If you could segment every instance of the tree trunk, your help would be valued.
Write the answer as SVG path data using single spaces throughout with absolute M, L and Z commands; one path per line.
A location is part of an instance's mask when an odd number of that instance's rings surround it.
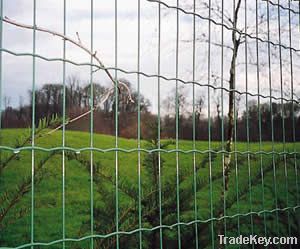
M 228 118 L 227 139 L 225 150 L 226 150 L 226 154 L 224 158 L 224 187 L 221 194 L 221 203 L 224 203 L 225 199 L 226 192 L 228 191 L 228 187 L 230 174 L 231 154 L 233 145 L 234 125 L 235 117 L 234 107 L 235 101 L 236 76 L 236 62 L 240 43 L 241 35 L 239 34 L 237 39 L 237 23 L 239 8 L 240 10 L 241 0 L 238 0 L 237 5 L 234 12 L 233 26 L 232 35 L 233 50 L 230 67 L 229 90 Z M 219 235 L 224 235 L 224 228 L 220 220 L 217 230 Z M 219 217 L 224 216 L 224 210 L 220 210 Z M 224 247 L 224 245 L 220 245 L 220 249 Z
M 234 111 L 235 93 L 235 88 L 236 82 L 235 77 L 236 65 L 236 61 L 238 50 L 240 44 L 240 40 L 235 38 L 234 43 L 233 55 L 232 56 L 230 71 L 229 90 L 229 102 L 228 121 L 227 140 L 225 149 L 227 153 L 225 156 L 224 168 L 225 184 L 225 191 L 228 191 L 229 171 L 231 159 L 231 154 L 233 142 L 234 128 L 234 123 L 235 115 Z

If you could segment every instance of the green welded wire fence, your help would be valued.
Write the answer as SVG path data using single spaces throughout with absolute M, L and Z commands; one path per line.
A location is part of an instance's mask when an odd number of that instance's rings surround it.
M 14 244 L 0 236 L 0 248 L 39 248 L 51 246 L 55 247 L 119 248 L 150 248 L 149 239 L 157 239 L 156 244 L 157 248 L 219 248 L 218 235 L 255 235 L 259 230 L 261 236 L 284 236 L 283 230 L 288 232 L 287 236 L 299 236 L 299 184 L 298 179 L 299 157 L 299 148 L 297 136 L 297 115 L 293 113 L 300 104 L 294 93 L 298 90 L 295 69 L 295 61 L 299 60 L 300 48 L 293 45 L 293 35 L 299 38 L 300 6 L 296 1 L 264 1 L 256 0 L 254 6 L 254 20 L 249 21 L 249 0 L 232 0 L 232 10 L 231 27 L 226 19 L 225 0 L 204 2 L 208 13 L 197 12 L 202 2 L 194 0 L 190 1 L 136 0 L 137 31 L 137 59 L 136 70 L 132 71 L 119 67 L 119 0 L 114 0 L 114 40 L 110 42 L 114 52 L 114 67 L 106 67 L 97 63 L 94 55 L 95 47 L 94 34 L 98 31 L 95 25 L 94 0 L 84 3 L 90 6 L 89 16 L 90 22 L 90 62 L 78 62 L 68 59 L 67 39 L 63 39 L 62 58 L 47 57 L 37 53 L 36 43 L 39 24 L 37 22 L 37 1 L 33 0 L 33 14 L 32 31 L 32 52 L 16 52 L 3 46 L 4 32 L 4 25 L 9 25 L 9 19 L 5 18 L 4 7 L 7 1 L 1 0 L 0 43 L 0 103 L 1 115 L 3 111 L 3 81 L 5 53 L 17 58 L 26 57 L 32 58 L 31 116 L 31 136 L 30 141 L 17 148 L 1 142 L 0 152 L 14 155 L 31 152 L 31 174 L 29 190 L 25 194 L 30 195 L 30 236 L 27 242 Z M 113 75 L 113 96 L 116 104 L 121 94 L 119 75 L 136 75 L 137 89 L 137 133 L 134 148 L 123 148 L 120 136 L 119 104 L 113 105 L 114 133 L 113 147 L 103 148 L 97 146 L 94 119 L 96 113 L 93 102 L 95 93 L 94 88 L 95 70 L 106 71 Z M 60 146 L 42 146 L 37 143 L 36 102 L 37 76 L 36 69 L 37 59 L 49 63 L 54 61 L 62 64 L 62 123 L 61 142 Z M 37 240 L 36 197 L 37 153 L 60 153 L 61 195 L 61 234 L 59 238 L 46 241 Z M 90 86 L 89 141 L 88 146 L 77 145 L 73 147 L 66 144 L 67 128 L 67 65 L 78 67 L 88 65 Z M 89 200 L 85 208 L 89 212 L 88 231 L 75 237 L 68 237 L 67 211 L 66 188 L 68 178 L 66 172 L 66 164 L 69 154 L 78 155 L 89 152 Z M 102 232 L 95 229 L 95 224 L 101 221 L 95 210 L 97 203 L 96 197 L 97 187 L 94 182 L 97 173 L 95 167 L 96 155 L 100 154 L 100 158 L 110 153 L 114 154 L 114 164 L 109 166 L 114 172 L 112 179 L 113 185 L 111 201 L 114 205 L 113 228 Z M 142 35 L 141 4 L 147 4 L 155 8 L 157 20 L 156 75 L 142 71 Z M 157 102 L 155 134 L 157 142 L 155 148 L 145 148 L 142 133 L 141 94 L 141 85 L 144 78 L 152 79 L 157 86 Z M 136 189 L 135 209 L 127 214 L 128 219 L 134 224 L 135 228 L 126 229 L 120 209 L 124 204 L 120 171 L 123 154 L 137 154 L 137 161 L 135 168 L 137 175 L 136 181 L 131 183 Z M 145 200 L 144 189 L 146 181 L 143 177 L 143 161 L 147 154 L 157 155 L 157 205 L 153 216 L 157 221 L 156 225 L 147 223 L 144 214 L 150 210 L 143 210 Z M 243 38 L 244 54 L 244 89 L 239 89 L 233 84 L 228 87 L 225 56 L 226 52 L 225 35 L 232 34 L 234 42 L 238 42 L 231 51 L 234 54 Z M 174 145 L 171 149 L 164 146 L 166 138 L 161 135 L 163 126 L 161 104 L 161 85 L 163 81 L 175 86 Z M 162 41 L 164 20 L 162 10 L 176 13 L 175 32 L 175 50 L 174 77 L 171 78 L 163 74 L 163 45 Z M 192 113 L 191 117 L 192 129 L 191 148 L 181 148 L 180 127 L 181 114 L 179 90 L 180 84 L 192 87 Z M 192 80 L 188 81 L 180 77 L 180 31 L 181 25 L 180 16 L 192 18 L 191 61 Z M 207 104 L 207 141 L 202 149 L 198 148 L 197 133 L 196 93 L 199 88 L 206 92 Z M 246 127 L 244 148 L 239 144 L 237 115 L 233 115 L 232 124 L 232 135 L 228 138 L 227 130 L 231 130 L 227 115 L 227 102 L 233 101 L 232 112 L 237 114 L 238 110 L 236 100 L 245 97 L 245 121 Z M 202 47 L 206 46 L 205 81 L 197 81 L 197 46 L 199 31 L 197 27 L 197 20 L 203 20 L 206 26 L 202 31 L 207 39 Z M 172 156 L 172 171 L 175 181 L 171 188 L 167 190 L 175 193 L 174 204 L 166 203 L 163 174 L 166 155 Z M 216 90 L 220 92 L 220 142 L 217 148 L 213 139 L 213 109 L 211 105 Z M 249 98 L 257 100 L 257 117 L 258 149 L 252 149 L 250 118 Z M 187 194 L 183 189 L 183 156 L 191 156 L 192 178 L 188 190 L 192 198 L 191 204 L 184 200 Z M 279 102 L 282 107 L 281 112 L 282 141 L 276 141 L 274 123 L 274 102 Z M 272 51 L 273 47 L 277 54 L 280 90 L 280 97 L 274 93 Z M 287 123 L 283 106 L 287 103 L 292 105 L 292 138 L 286 142 L 286 129 Z M 207 158 L 207 185 L 203 186 L 200 180 L 198 163 L 199 155 Z M 266 24 L 267 30 L 264 37 L 259 36 L 259 11 L 261 2 L 265 7 Z M 214 46 L 213 41 L 215 27 L 220 28 L 219 60 L 217 66 L 213 58 Z M 261 93 L 260 60 L 265 60 L 268 93 Z M 285 94 L 285 83 L 283 77 L 287 61 L 282 60 L 284 51 L 288 53 L 289 80 L 289 98 Z M 63 36 L 67 36 L 67 20 L 68 12 L 67 3 L 72 4 L 70 0 L 63 0 L 62 4 L 63 12 Z M 269 120 L 270 137 L 268 146 L 264 144 L 262 118 Z M 267 183 L 264 158 L 271 158 L 271 187 Z M 215 85 L 212 73 L 214 66 L 220 68 L 220 85 Z M 278 36 L 275 40 L 271 33 L 272 16 L 276 22 Z M 241 4 L 244 18 L 240 20 L 242 29 L 237 28 L 238 9 Z M 282 17 L 288 20 L 286 37 L 282 37 Z M 268 102 L 268 117 L 262 115 L 261 101 Z M 250 91 L 250 76 L 255 78 L 257 92 Z M 255 72 L 250 72 L 249 57 L 255 58 Z M 221 167 L 220 178 L 216 177 L 216 156 Z M 266 46 L 266 59 L 260 55 L 260 46 Z M 5 117 L 1 117 L 1 140 L 6 134 L 2 122 Z M 261 207 L 256 208 L 258 194 L 261 194 Z M 105 247 L 98 240 L 110 240 L 110 244 Z M 220 4 L 218 8 L 219 18 L 215 19 L 216 2 Z M 254 30 L 249 31 L 249 22 L 254 23 Z M 235 66 L 230 72 L 234 83 Z M 127 242 L 125 238 L 133 238 L 136 243 Z M 230 176 L 226 167 L 228 159 L 230 166 Z M 170 222 L 163 218 L 171 214 Z M 245 200 L 242 194 L 249 195 L 249 200 Z M 246 173 L 242 172 L 241 165 L 245 166 Z M 253 174 L 258 174 L 258 180 L 253 178 Z M 186 8 L 185 2 L 190 3 L 190 8 Z M 295 193 L 288 193 L 292 187 Z M 254 49 L 250 55 L 250 45 Z M 221 204 L 217 204 L 216 199 L 221 200 Z M 207 202 L 203 209 L 203 199 Z M 258 166 L 257 173 L 255 168 L 256 162 Z M 279 185 L 284 185 L 284 192 Z M 166 214 L 164 208 L 171 213 Z M 283 223 L 285 215 L 288 219 Z

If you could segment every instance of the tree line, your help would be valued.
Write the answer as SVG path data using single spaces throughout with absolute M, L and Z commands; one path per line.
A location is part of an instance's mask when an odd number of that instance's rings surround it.
M 234 127 L 233 128 L 235 136 L 238 141 L 273 141 L 290 141 L 300 141 L 300 130 L 295 128 L 300 126 L 300 107 L 299 103 L 286 102 L 282 103 L 272 102 L 271 107 L 269 101 L 258 104 L 253 100 L 248 102 L 248 108 L 241 111 L 240 108 L 236 108 Z M 176 90 L 163 100 L 161 106 L 165 114 L 161 116 L 161 138 L 176 138 L 176 118 L 178 122 L 178 137 L 182 139 L 193 140 L 193 122 L 195 126 L 195 140 L 208 140 L 210 131 L 211 139 L 217 141 L 226 141 L 226 132 L 228 128 L 228 118 L 226 114 L 221 115 L 220 100 L 215 102 L 215 112 L 210 114 L 210 120 L 203 111 L 205 104 L 204 97 L 199 97 L 195 102 L 194 114 L 186 108 L 188 104 L 188 94 L 179 88 L 176 101 Z M 62 118 L 63 110 L 64 89 L 63 84 L 48 83 L 35 91 L 35 124 L 38 125 L 39 120 L 50 117 L 54 114 Z M 119 122 L 118 127 L 120 136 L 128 138 L 136 138 L 138 125 L 137 121 L 138 113 L 138 92 L 134 90 L 131 83 L 125 79 L 121 79 L 129 88 L 134 102 L 129 102 L 127 93 L 120 91 L 118 95 L 118 115 Z M 67 118 L 73 118 L 90 109 L 91 84 L 82 84 L 77 77 L 69 77 L 65 89 L 65 105 Z M 1 116 L 3 128 L 19 128 L 30 127 L 32 123 L 32 104 L 25 105 L 21 97 L 19 107 L 12 107 L 6 96 L 4 103 L 4 109 Z M 104 103 L 94 111 L 94 132 L 113 135 L 115 131 L 115 97 L 112 93 Z M 151 102 L 140 93 L 141 136 L 144 140 L 152 136 L 148 124 L 157 122 L 157 115 L 151 111 Z M 66 129 L 85 131 L 89 131 L 90 125 L 90 116 L 88 115 L 68 125 Z M 100 103 L 102 97 L 110 89 L 98 83 L 93 83 L 93 105 Z M 28 95 L 31 100 L 33 94 L 29 90 Z

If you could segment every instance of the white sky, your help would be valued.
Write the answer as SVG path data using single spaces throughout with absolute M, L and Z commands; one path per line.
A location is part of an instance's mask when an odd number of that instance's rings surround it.
M 138 24 L 137 18 L 138 0 L 118 0 L 118 36 L 117 51 L 119 68 L 129 71 L 137 71 L 138 34 L 137 36 Z M 94 48 L 106 67 L 115 66 L 115 8 L 114 1 L 95 1 L 93 10 L 94 18 L 94 29 L 93 36 Z M 11 105 L 18 105 L 20 96 L 25 96 L 24 99 L 28 101 L 28 92 L 32 84 L 32 57 L 28 56 L 15 57 L 4 52 L 3 57 L 2 80 L 3 96 L 10 97 Z M 149 74 L 157 74 L 158 48 L 158 4 L 147 0 L 140 0 L 141 6 L 141 20 L 140 71 Z M 161 74 L 166 77 L 175 78 L 176 58 L 176 10 L 162 7 L 161 34 Z M 91 10 L 90 1 L 74 0 L 67 0 L 66 13 L 66 28 L 68 36 L 75 38 L 75 33 L 79 32 L 81 40 L 86 46 L 90 46 L 91 40 Z M 179 12 L 179 50 L 178 77 L 183 80 L 188 81 L 192 80 L 192 60 L 193 56 L 192 43 L 187 41 L 193 38 L 193 16 Z M 61 32 L 63 32 L 63 0 L 37 0 L 36 15 L 38 26 Z M 32 53 L 32 31 L 19 29 L 9 24 L 4 23 L 3 36 L 3 48 L 18 53 Z M 25 0 L 4 0 L 4 16 L 31 25 L 33 21 L 33 1 Z M 62 62 L 47 62 L 43 60 L 37 59 L 36 64 L 36 84 L 38 88 L 46 83 L 55 83 L 62 82 Z M 49 58 L 62 58 L 63 52 L 63 43 L 61 39 L 50 35 L 37 32 L 36 53 Z M 195 55 L 196 61 L 196 80 L 204 85 L 208 83 L 207 71 L 208 65 L 208 42 L 197 42 Z M 256 61 L 255 39 L 248 39 L 248 91 L 257 94 L 256 66 L 250 63 Z M 152 111 L 157 112 L 157 78 L 140 77 L 142 94 L 152 102 Z M 272 78 L 272 86 L 273 94 L 280 98 L 279 48 L 271 46 Z M 237 75 L 237 89 L 245 92 L 245 44 L 240 46 Z M 282 49 L 283 71 L 282 75 L 285 92 L 289 93 L 290 85 L 290 70 L 289 49 Z M 88 66 L 75 66 L 67 64 L 66 76 L 75 75 L 81 79 L 84 85 L 89 81 L 90 70 Z M 210 62 L 211 68 L 211 74 L 221 76 L 221 51 L 220 47 L 212 45 Z M 67 59 L 81 63 L 90 62 L 90 57 L 75 46 L 67 45 Z M 271 39 L 274 43 L 278 43 L 278 16 L 277 7 L 270 5 L 271 21 L 270 19 Z M 288 11 L 281 9 L 281 40 L 283 44 L 289 44 L 288 19 Z M 292 46 L 299 50 L 299 15 L 291 13 L 292 17 Z M 247 21 L 249 32 L 255 30 L 255 1 L 247 1 Z M 261 65 L 260 77 L 261 81 L 260 88 L 261 94 L 269 95 L 268 67 Z M 208 22 L 196 17 L 196 37 L 206 40 L 208 36 Z M 300 52 L 293 52 L 294 89 L 299 92 L 299 78 L 295 76 L 300 73 Z M 161 89 L 162 99 L 171 94 L 176 82 L 161 80 Z M 221 44 L 221 26 L 211 25 L 211 42 Z M 232 51 L 224 48 L 224 78 L 229 79 L 229 68 Z M 267 43 L 259 43 L 260 48 L 259 59 L 262 64 L 267 63 Z M 103 72 L 94 73 L 94 81 L 108 86 L 109 81 Z M 203 16 L 208 16 L 208 8 L 203 8 L 205 1 L 196 0 L 197 8 L 196 12 Z M 130 74 L 118 73 L 118 77 L 128 78 L 136 89 L 137 79 L 136 74 Z M 187 11 L 192 11 L 191 4 L 193 0 L 180 0 L 180 6 Z M 266 2 L 260 1 L 259 15 L 266 21 Z M 242 1 L 239 18 L 239 27 L 244 28 L 244 1 Z M 207 88 L 196 86 L 197 95 L 205 96 L 207 105 Z M 231 32 L 224 28 L 224 38 L 225 44 L 231 45 Z M 267 27 L 265 21 L 260 27 L 260 37 L 267 40 L 266 33 Z M 187 85 L 184 90 L 189 96 L 189 110 L 193 102 L 191 96 L 192 85 Z M 232 15 L 232 1 L 225 1 L 226 14 Z M 211 91 L 211 105 L 215 102 L 221 91 Z M 221 0 L 212 0 L 212 7 L 221 6 Z M 176 6 L 176 1 L 162 0 L 169 5 Z M 221 22 L 220 18 L 216 16 L 212 9 L 212 16 L 217 22 Z M 295 3 L 291 6 L 295 11 L 299 11 Z M 220 80 L 216 80 L 215 85 L 220 86 Z M 228 84 L 224 81 L 224 86 L 228 88 Z M 214 83 L 212 78 L 210 84 Z

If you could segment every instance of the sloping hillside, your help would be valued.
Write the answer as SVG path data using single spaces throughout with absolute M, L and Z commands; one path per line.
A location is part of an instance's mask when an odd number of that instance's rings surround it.
M 34 213 L 34 242 L 44 242 L 59 241 L 47 247 L 56 248 L 61 247 L 62 233 L 65 226 L 65 237 L 77 239 L 90 235 L 91 227 L 91 203 L 93 203 L 93 234 L 102 235 L 95 238 L 94 242 L 97 248 L 113 248 L 115 244 L 116 216 L 118 216 L 119 231 L 131 231 L 132 234 L 120 234 L 121 248 L 133 248 L 139 241 L 139 221 L 143 228 L 142 237 L 145 248 L 153 248 L 159 241 L 160 213 L 163 224 L 168 226 L 162 229 L 164 243 L 171 248 L 177 244 L 178 229 L 176 223 L 181 221 L 180 232 L 183 248 L 194 248 L 195 238 L 195 225 L 193 221 L 197 219 L 197 232 L 203 246 L 209 248 L 213 240 L 217 240 L 217 233 L 224 225 L 217 221 L 211 222 L 211 218 L 219 218 L 224 212 L 221 196 L 222 188 L 222 145 L 217 142 L 211 142 L 212 151 L 208 151 L 209 146 L 207 141 L 199 141 L 195 143 L 196 153 L 192 152 L 193 146 L 192 141 L 179 141 L 178 146 L 180 153 L 175 153 L 176 144 L 172 141 L 162 140 L 163 151 L 159 155 L 156 149 L 157 141 L 141 141 L 140 161 L 137 149 L 137 140 L 118 138 L 118 152 L 114 149 L 116 144 L 115 137 L 96 134 L 92 135 L 95 149 L 92 153 L 87 149 L 90 145 L 90 133 L 67 131 L 65 136 L 67 148 L 63 158 L 62 151 L 58 149 L 62 143 L 62 132 L 57 132 L 51 135 L 36 137 L 36 147 L 47 148 L 46 152 L 40 149 L 34 151 L 35 176 L 32 180 L 32 154 L 29 149 L 14 153 L 10 150 L 1 149 L 0 194 L 1 215 L 0 220 L 0 247 L 14 247 L 30 243 L 31 233 L 31 214 Z M 292 152 L 300 148 L 299 144 L 286 144 L 286 153 L 278 153 L 283 151 L 283 144 L 275 144 L 273 154 L 271 142 L 267 142 L 262 145 L 263 153 L 256 153 L 261 150 L 258 144 L 237 143 L 235 150 L 241 152 L 234 154 L 230 176 L 229 190 L 226 196 L 226 224 L 227 234 L 262 234 L 299 235 L 299 209 L 293 210 L 299 203 L 299 160 Z M 24 129 L 8 129 L 2 131 L 2 146 L 15 148 L 21 145 L 30 146 L 29 131 Z M 79 242 L 66 242 L 66 246 L 72 248 L 88 248 L 91 241 L 87 238 Z M 208 236 L 212 223 L 214 227 L 214 239 Z M 34 179 L 34 196 L 30 187 Z M 65 178 L 62 177 L 64 161 Z M 91 185 L 91 169 L 93 173 L 93 180 Z M 63 196 L 66 204 L 63 210 Z M 30 209 L 33 200 L 34 210 Z

